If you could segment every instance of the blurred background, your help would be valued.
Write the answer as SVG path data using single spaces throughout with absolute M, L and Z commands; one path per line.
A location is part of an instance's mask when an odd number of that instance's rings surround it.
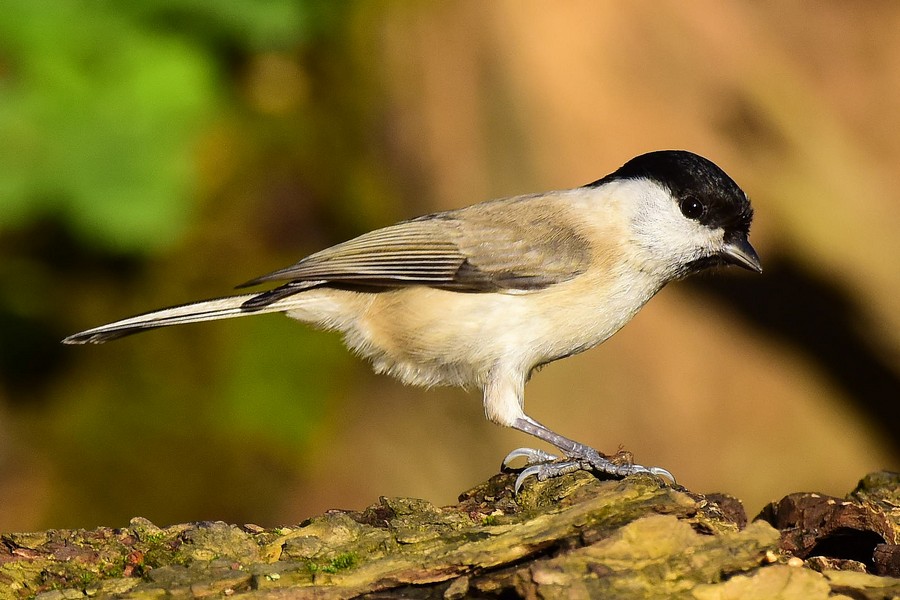
M 600 348 L 540 370 L 526 389 L 528 413 L 560 432 L 611 453 L 625 446 L 640 463 L 665 466 L 693 491 L 734 493 L 753 515 L 768 501 L 798 490 L 844 495 L 869 470 L 900 467 L 900 36 L 900 4 L 789 1 L 495 2 L 384 2 L 163 0 L 53 3 L 9 0 L 0 26 L 0 531 L 125 525 L 136 514 L 162 525 L 195 520 L 290 524 L 329 508 L 362 508 L 382 495 L 422 497 L 441 505 L 496 471 L 505 453 L 532 440 L 486 422 L 478 394 L 451 389 L 415 390 L 378 375 L 343 350 L 340 339 L 275 315 L 162 330 L 100 346 L 68 347 L 58 343 L 63 336 L 138 312 L 229 292 L 232 286 L 362 232 L 405 218 L 497 197 L 585 185 L 643 151 L 686 148 L 714 159 L 751 194 L 757 213 L 751 238 L 767 269 L 761 278 L 731 270 L 668 286 L 620 333 Z

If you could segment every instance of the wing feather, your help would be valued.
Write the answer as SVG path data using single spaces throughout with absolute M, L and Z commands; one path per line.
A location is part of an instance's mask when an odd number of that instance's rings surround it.
M 553 198 L 546 196 L 527 196 L 488 202 L 457 210 L 429 215 L 373 231 L 313 254 L 288 267 L 249 281 L 241 287 L 272 281 L 305 282 L 312 281 L 374 286 L 425 285 L 465 291 L 527 290 L 545 287 L 573 277 L 588 267 L 590 246 L 574 226 L 567 227 L 560 222 L 559 209 L 553 206 Z M 278 297 L 290 292 L 290 283 L 280 289 Z M 531 216 L 523 221 L 523 213 Z

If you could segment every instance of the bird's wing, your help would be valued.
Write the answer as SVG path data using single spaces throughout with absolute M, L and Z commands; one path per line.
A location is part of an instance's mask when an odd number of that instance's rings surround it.
M 573 228 L 559 223 L 559 218 L 552 220 L 540 196 L 499 200 L 458 210 L 429 215 L 376 230 L 309 256 L 291 266 L 247 282 L 245 286 L 271 281 L 289 281 L 294 285 L 310 282 L 374 286 L 391 286 L 421 285 L 472 292 L 539 289 L 571 278 L 584 271 L 589 261 L 589 243 Z

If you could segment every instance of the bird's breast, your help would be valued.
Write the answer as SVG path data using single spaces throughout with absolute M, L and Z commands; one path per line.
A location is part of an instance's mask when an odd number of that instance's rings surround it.
M 522 370 L 526 374 L 536 366 L 588 349 L 601 343 L 628 322 L 660 287 L 639 277 L 612 277 L 590 272 L 531 293 L 464 293 L 425 287 L 402 288 L 375 294 L 368 308 L 347 336 L 348 345 L 373 361 L 376 370 L 389 373 L 408 383 L 422 385 L 455 385 L 480 387 L 491 369 L 501 366 Z

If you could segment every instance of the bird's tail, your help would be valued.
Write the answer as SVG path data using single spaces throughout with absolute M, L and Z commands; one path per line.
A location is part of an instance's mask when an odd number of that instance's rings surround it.
M 98 344 L 150 329 L 180 324 L 199 322 L 245 316 L 270 312 L 283 312 L 292 308 L 296 303 L 291 297 L 280 299 L 263 306 L 253 305 L 249 307 L 243 305 L 261 294 L 256 293 L 231 296 L 195 302 L 150 312 L 121 320 L 74 334 L 61 341 L 66 344 Z

